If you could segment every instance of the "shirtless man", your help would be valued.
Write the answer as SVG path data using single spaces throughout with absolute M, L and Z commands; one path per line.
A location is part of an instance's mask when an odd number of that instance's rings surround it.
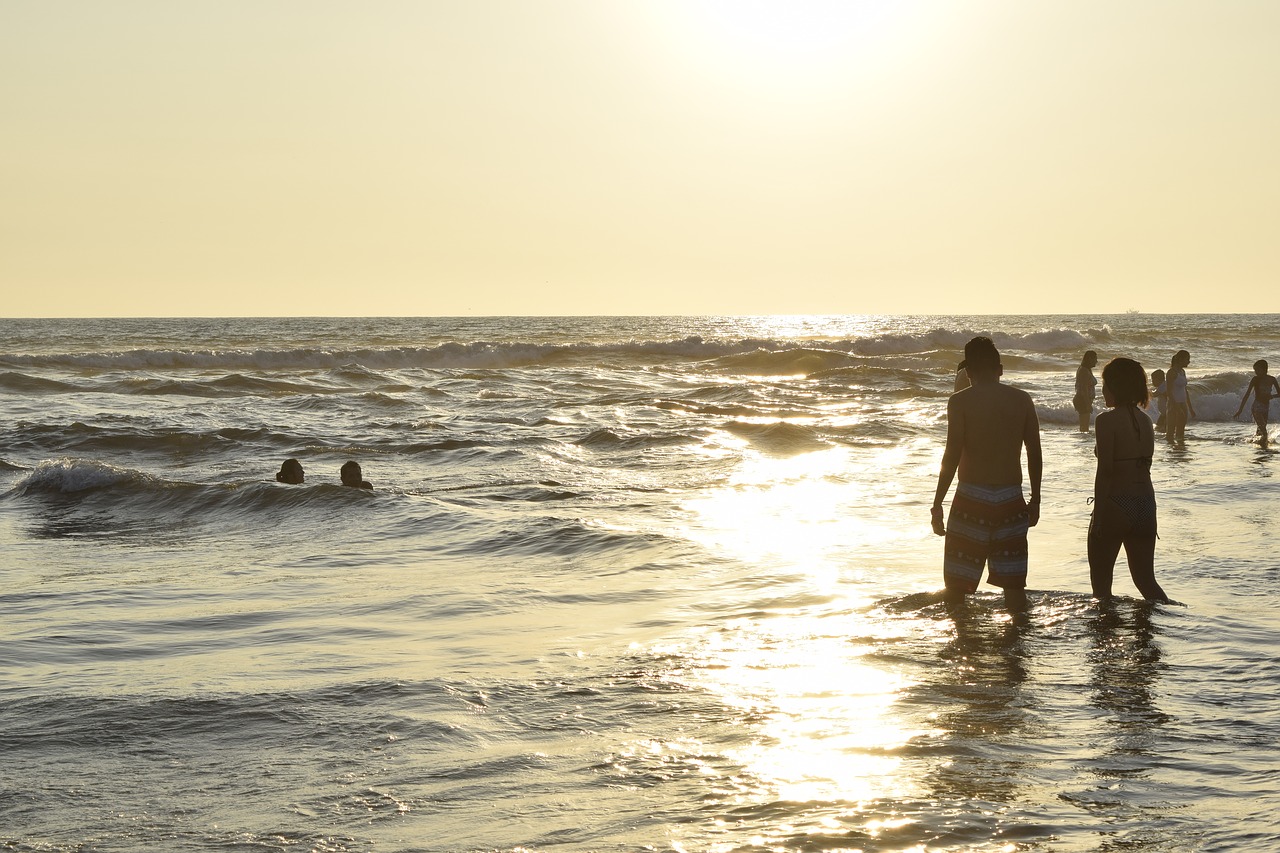
M 989 567 L 989 583 L 1002 587 L 1009 610 L 1026 609 L 1027 529 L 1039 523 L 1042 458 L 1038 420 L 1033 401 L 1027 392 L 999 383 L 1003 370 L 995 344 L 987 337 L 976 337 L 965 345 L 965 359 L 972 386 L 951 396 L 948 405 L 948 433 L 932 509 L 932 531 L 945 538 L 944 577 L 947 601 L 956 602 L 977 589 L 985 565 Z M 1022 496 L 1022 449 L 1025 444 L 1031 492 L 1029 503 Z M 958 471 L 959 481 L 946 526 L 943 522 L 943 502 Z
M 1233 417 L 1239 417 L 1250 394 L 1254 393 L 1254 402 L 1250 410 L 1257 427 L 1256 436 L 1264 448 L 1268 443 L 1268 429 L 1270 400 L 1274 393 L 1280 396 L 1280 387 L 1275 378 L 1268 374 L 1268 364 L 1264 359 L 1254 363 L 1255 376 L 1251 378 L 1237 411 Z

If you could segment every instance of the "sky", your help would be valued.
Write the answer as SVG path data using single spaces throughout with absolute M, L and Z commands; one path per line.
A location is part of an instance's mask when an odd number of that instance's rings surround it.
M 343 316 L 1271 312 L 1280 271 L 1280 4 L 1269 0 L 500 0 L 111 0 L 0 0 L 0 316 Z

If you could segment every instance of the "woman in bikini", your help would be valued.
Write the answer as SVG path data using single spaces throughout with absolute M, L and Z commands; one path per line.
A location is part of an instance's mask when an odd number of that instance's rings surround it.
M 1150 470 L 1154 444 L 1154 433 L 1151 420 L 1137 408 L 1148 403 L 1149 393 L 1143 368 L 1134 359 L 1114 358 L 1102 371 L 1103 397 L 1108 410 L 1098 415 L 1095 421 L 1097 468 L 1094 489 L 1094 507 L 1087 540 L 1091 584 L 1094 597 L 1102 601 L 1110 600 L 1114 567 L 1120 548 L 1124 548 L 1132 579 L 1144 598 L 1150 601 L 1171 602 L 1154 577 L 1154 549 L 1157 536 L 1156 505 Z
M 1093 408 L 1097 381 L 1092 372 L 1098 361 L 1096 351 L 1088 350 L 1084 354 L 1077 370 L 1075 381 L 1075 393 L 1073 399 L 1073 407 L 1078 415 L 1080 432 L 1087 433 Z

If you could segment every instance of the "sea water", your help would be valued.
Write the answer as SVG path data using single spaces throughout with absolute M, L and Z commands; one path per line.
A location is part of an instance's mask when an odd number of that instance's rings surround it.
M 1280 459 L 1252 440 L 1254 425 L 1231 419 L 1258 357 L 1280 362 L 1277 316 L 1125 316 L 0 320 L 0 849 L 26 851 L 745 851 L 1280 850 L 1280 675 L 1277 619 Z M 1016 620 L 988 585 L 956 613 L 940 604 L 942 542 L 928 526 L 954 372 L 966 339 L 990 333 L 1003 353 L 1004 380 L 1033 394 L 1046 454 L 1042 521 L 1031 533 L 1030 614 Z M 1112 610 L 1091 602 L 1084 544 L 1095 459 L 1070 403 L 1083 350 L 1166 368 L 1173 351 L 1187 348 L 1194 418 L 1183 446 L 1158 441 L 1153 474 L 1160 510 L 1156 576 L 1181 607 L 1139 602 L 1121 562 Z M 274 483 L 279 463 L 292 456 L 307 469 L 304 486 Z M 338 467 L 355 459 L 374 491 L 338 486 Z

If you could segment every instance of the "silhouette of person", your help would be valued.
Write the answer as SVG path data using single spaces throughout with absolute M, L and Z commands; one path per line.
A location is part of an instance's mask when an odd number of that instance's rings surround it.
M 1172 358 L 1170 368 L 1166 375 L 1166 386 L 1168 398 L 1167 411 L 1167 440 L 1171 443 L 1185 440 L 1185 427 L 1189 418 L 1196 416 L 1192 403 L 1185 369 L 1190 363 L 1190 354 L 1185 350 L 1179 350 Z
M 1154 577 L 1154 550 L 1157 537 L 1156 501 L 1150 473 L 1154 444 L 1154 430 L 1150 419 L 1137 410 L 1149 400 L 1146 374 L 1139 362 L 1121 357 L 1112 360 L 1103 370 L 1103 395 L 1108 411 L 1101 413 L 1095 423 L 1095 453 L 1097 457 L 1092 516 L 1088 532 L 1087 547 L 1093 596 L 1103 602 L 1110 600 L 1114 566 L 1120 547 L 1124 547 L 1131 577 L 1145 599 L 1169 603 L 1169 599 Z
M 969 387 L 971 383 L 969 378 L 965 361 L 961 360 L 958 365 L 954 380 L 953 393 Z
M 1255 376 L 1251 378 L 1234 417 L 1239 417 L 1250 394 L 1254 393 L 1254 401 L 1250 411 L 1257 426 L 1256 435 L 1263 447 L 1267 446 L 1270 402 L 1273 392 L 1280 396 L 1280 386 L 1275 378 L 1268 374 L 1268 363 L 1264 360 L 1259 360 L 1254 364 Z
M 348 461 L 341 466 L 340 475 L 342 485 L 352 487 L 367 489 L 373 489 L 371 483 L 362 479 L 362 470 L 360 465 L 354 461 Z
M 1088 432 L 1093 406 L 1097 381 L 1092 372 L 1098 361 L 1097 352 L 1088 349 L 1084 354 L 1076 373 L 1073 406 L 1079 416 L 1079 432 Z
M 1155 425 L 1155 431 L 1164 433 L 1166 429 L 1167 388 L 1165 371 L 1161 369 L 1154 369 L 1151 374 L 1151 383 L 1152 389 L 1151 393 L 1155 403 L 1158 416 Z
M 280 471 L 275 475 L 278 482 L 289 484 L 302 484 L 304 481 L 304 471 L 302 466 L 298 460 L 294 458 L 286 459 L 282 464 Z
M 948 432 L 931 514 L 932 531 L 946 538 L 943 573 L 948 603 L 956 603 L 975 590 L 987 565 L 990 583 L 1002 587 L 1010 610 L 1026 609 L 1027 531 L 1039 522 L 1043 463 L 1037 414 L 1031 396 L 1024 391 L 1000 383 L 1003 370 L 997 348 L 989 338 L 979 336 L 965 344 L 965 359 L 972 386 L 953 394 L 948 400 Z M 960 479 L 945 527 L 942 503 L 957 472 Z M 1022 495 L 1022 449 L 1025 444 L 1031 491 L 1029 503 Z

